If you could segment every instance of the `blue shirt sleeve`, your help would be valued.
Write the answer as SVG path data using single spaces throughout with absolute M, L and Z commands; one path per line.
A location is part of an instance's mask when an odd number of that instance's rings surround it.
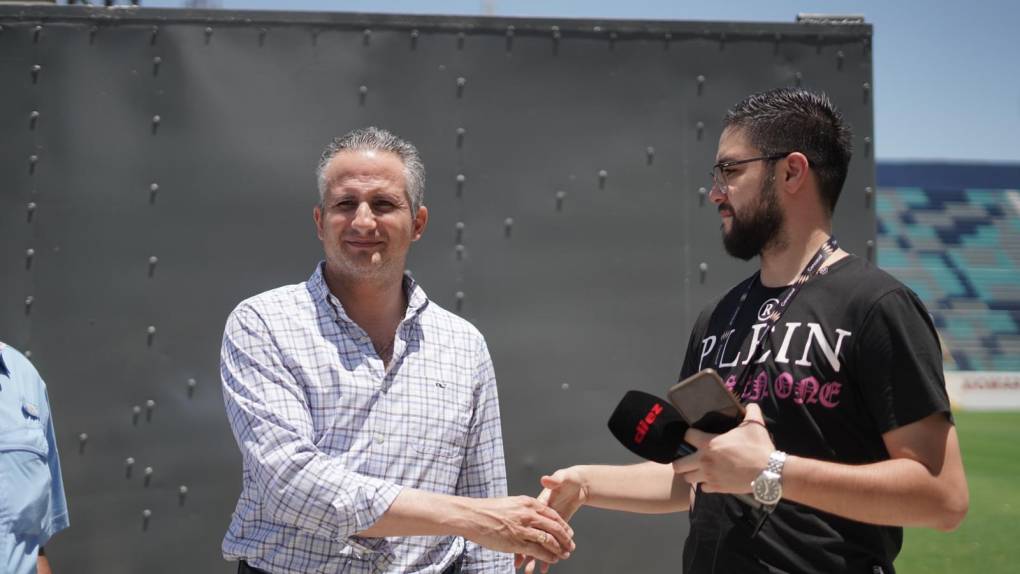
M 56 440 L 53 419 L 49 406 L 48 393 L 44 391 L 46 399 L 46 410 L 49 415 L 46 430 L 46 438 L 48 445 L 48 466 L 50 471 L 51 481 L 50 495 L 51 499 L 49 522 L 45 534 L 46 539 L 69 526 L 69 516 L 62 478 L 59 456 Z

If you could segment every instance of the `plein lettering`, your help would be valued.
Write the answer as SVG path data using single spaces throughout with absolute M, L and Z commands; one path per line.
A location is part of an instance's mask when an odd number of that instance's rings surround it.
M 730 362 L 725 362 L 725 355 L 728 344 L 732 335 L 734 334 L 735 330 L 730 330 L 721 337 L 725 340 L 724 341 L 720 350 L 718 362 L 719 368 L 731 368 L 739 362 L 740 358 L 740 350 L 738 347 L 738 352 L 735 358 Z
M 717 341 L 717 337 L 713 335 L 703 339 L 701 346 L 701 355 L 699 359 L 698 371 L 702 370 L 704 367 L 703 363 L 705 358 L 711 353 L 714 348 Z
M 788 322 L 786 325 L 786 333 L 775 359 L 776 363 L 789 363 L 787 355 L 791 341 L 795 332 L 802 324 L 798 322 Z
M 814 323 L 808 323 L 809 333 L 802 358 L 794 363 L 800 366 L 811 366 L 811 363 L 807 359 L 813 344 L 817 344 L 819 349 L 826 358 L 833 369 L 838 373 L 841 367 L 838 355 L 844 339 L 852 333 L 841 329 L 836 329 L 837 337 L 835 347 L 830 346 L 829 342 L 825 337 L 821 325 Z

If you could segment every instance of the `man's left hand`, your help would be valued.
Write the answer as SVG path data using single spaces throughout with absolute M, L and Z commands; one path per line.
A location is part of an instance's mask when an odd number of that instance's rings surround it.
M 765 424 L 760 408 L 756 403 L 747 404 L 745 418 L 737 427 L 725 433 L 717 435 L 690 428 L 685 435 L 685 441 L 698 449 L 696 453 L 681 458 L 673 462 L 674 471 L 691 484 L 700 483 L 703 492 L 715 493 L 742 494 L 751 492 L 751 483 L 768 464 L 768 459 L 775 448 Z

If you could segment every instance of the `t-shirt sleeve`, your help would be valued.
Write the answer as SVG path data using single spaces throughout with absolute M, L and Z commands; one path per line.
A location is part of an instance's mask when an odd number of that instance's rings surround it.
M 880 432 L 884 433 L 917 421 L 937 412 L 943 412 L 950 416 L 950 404 L 945 386 L 940 345 L 930 315 L 916 295 L 904 286 L 884 294 L 878 299 L 867 314 L 859 332 L 854 360 L 865 402 L 875 421 Z

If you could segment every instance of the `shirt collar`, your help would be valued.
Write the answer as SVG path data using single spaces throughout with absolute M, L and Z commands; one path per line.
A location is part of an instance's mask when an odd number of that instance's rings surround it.
M 325 261 L 320 261 L 315 270 L 307 282 L 308 289 L 316 302 L 326 302 L 336 315 L 337 319 L 349 323 L 354 323 L 347 314 L 341 301 L 334 295 L 330 291 L 324 277 Z M 408 301 L 407 308 L 402 322 L 410 321 L 416 319 L 429 303 L 426 293 L 414 280 L 410 275 L 405 273 L 403 277 L 403 289 Z
M 1 340 L 0 343 L 0 373 L 7 376 L 11 375 L 5 363 L 3 356 L 3 351 L 6 346 Z

